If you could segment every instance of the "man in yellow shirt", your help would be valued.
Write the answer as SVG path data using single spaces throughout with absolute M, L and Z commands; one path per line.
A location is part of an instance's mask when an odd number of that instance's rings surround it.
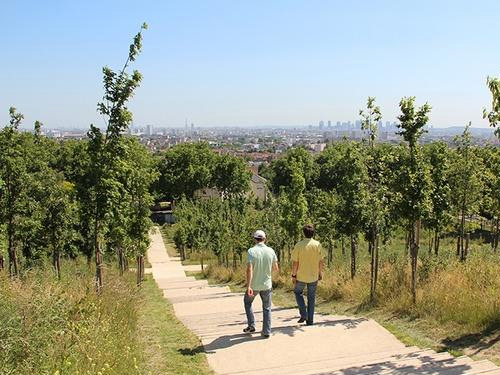
M 303 227 L 303 231 L 305 238 L 296 244 L 292 253 L 292 280 L 294 284 L 294 291 L 300 314 L 300 318 L 297 323 L 303 323 L 305 320 L 307 325 L 313 325 L 316 291 L 318 280 L 322 280 L 323 266 L 323 253 L 321 244 L 312 238 L 315 232 L 313 225 L 309 224 Z M 303 291 L 307 285 L 307 309 L 303 295 Z

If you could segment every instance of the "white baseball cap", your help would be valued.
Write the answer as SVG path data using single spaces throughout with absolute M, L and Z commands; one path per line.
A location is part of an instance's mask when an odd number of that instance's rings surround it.
M 266 235 L 264 231 L 262 230 L 258 230 L 254 233 L 253 238 L 256 239 L 265 239 L 266 237 Z

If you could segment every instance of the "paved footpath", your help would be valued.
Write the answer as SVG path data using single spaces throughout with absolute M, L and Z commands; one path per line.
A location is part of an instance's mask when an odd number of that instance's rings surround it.
M 298 318 L 296 309 L 272 308 L 272 333 L 269 339 L 262 339 L 259 331 L 262 319 L 259 297 L 253 302 L 257 321 L 257 333 L 250 335 L 241 332 L 247 324 L 243 306 L 243 294 L 233 293 L 225 286 L 211 286 L 205 281 L 186 276 L 185 269 L 193 268 L 181 266 L 180 259 L 168 257 L 160 233 L 152 234 L 152 243 L 148 252 L 154 278 L 168 300 L 172 303 L 178 318 L 201 339 L 210 365 L 217 374 L 260 375 L 285 374 L 347 375 L 384 374 L 444 374 L 448 375 L 465 374 L 500 374 L 500 369 L 488 361 L 474 361 L 467 357 L 454 357 L 446 353 L 440 353 L 415 347 L 407 347 L 373 320 L 333 315 L 317 315 L 314 327 L 296 324 Z

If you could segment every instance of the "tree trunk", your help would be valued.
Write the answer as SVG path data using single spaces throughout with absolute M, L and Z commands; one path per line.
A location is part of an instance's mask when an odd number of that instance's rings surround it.
M 500 238 L 500 217 L 497 217 L 496 222 L 496 228 L 493 240 L 493 249 L 495 253 L 497 250 Z
M 136 276 L 136 280 L 137 286 L 140 286 L 142 282 L 143 278 L 144 268 L 144 259 L 143 255 L 139 255 L 136 257 L 137 263 Z
M 103 286 L 102 267 L 102 255 L 100 247 L 98 235 L 99 231 L 99 222 L 96 216 L 95 220 L 95 224 L 94 231 L 95 229 L 94 238 L 95 259 L 96 265 L 96 290 L 99 294 L 101 291 Z
M 376 256 L 375 257 L 375 271 L 374 290 L 374 294 L 376 294 L 376 288 L 378 280 L 379 262 L 379 252 L 380 248 L 379 243 L 379 236 L 377 235 L 375 243 L 375 248 L 374 246 Z
M 412 298 L 414 305 L 416 302 L 416 297 L 417 275 L 418 254 L 419 248 L 420 232 L 420 228 L 421 224 L 420 220 L 416 220 L 413 224 L 413 226 L 410 241 L 411 264 L 412 274 L 411 286 L 412 292 Z
M 17 256 L 15 248 L 14 239 L 14 231 L 13 214 L 9 212 L 8 229 L 7 227 L 8 237 L 8 244 L 9 266 L 9 273 L 11 277 L 18 276 L 19 271 L 18 268 L 18 263 Z
M 410 228 L 407 233 L 406 236 L 406 240 L 405 249 L 407 253 L 410 253 L 411 251 L 411 243 L 412 233 L 412 229 Z
M 375 279 L 375 252 L 372 248 L 373 240 L 371 237 L 368 244 L 369 252 L 371 254 L 370 265 L 370 300 L 372 303 L 375 299 L 374 281 Z
M 236 254 L 233 250 L 233 269 L 235 270 L 237 267 L 237 259 Z
M 201 252 L 200 255 L 201 271 L 203 272 L 204 270 L 203 253 L 203 252 Z
M 433 234 L 431 229 L 429 229 L 428 234 L 428 253 L 431 254 L 432 254 L 433 244 Z
M 435 231 L 434 248 L 434 253 L 437 257 L 439 253 L 440 239 L 440 235 L 438 230 Z
M 353 235 L 350 236 L 351 246 L 351 279 L 355 279 L 354 278 L 356 274 L 356 263 L 357 243 L 357 236 L 353 234 Z
M 1 254 L 0 256 L 0 271 L 3 271 L 4 269 L 4 258 Z
M 466 259 L 470 251 L 470 247 L 469 249 L 470 243 L 470 233 L 467 233 L 465 242 L 465 246 L 463 254 L 463 261 L 466 261 Z
M 460 256 L 460 251 L 461 245 L 460 247 L 461 239 L 460 234 L 457 238 L 456 253 L 457 257 Z
M 341 246 L 342 250 L 342 254 L 344 257 L 346 253 L 345 240 L 345 239 L 343 235 L 341 238 Z
M 56 273 L 58 280 L 61 280 L 61 275 L 60 256 L 60 252 L 56 249 L 54 249 L 53 254 L 53 266 L 56 272 Z
M 333 260 L 333 245 L 331 241 L 329 241 L 328 244 L 328 249 L 327 262 L 328 266 L 330 266 Z

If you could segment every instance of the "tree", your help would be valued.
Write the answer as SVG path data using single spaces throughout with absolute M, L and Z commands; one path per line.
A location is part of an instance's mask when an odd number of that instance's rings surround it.
M 358 114 L 362 117 L 361 124 L 361 129 L 368 133 L 369 139 L 369 145 L 372 149 L 378 134 L 378 122 L 382 120 L 382 115 L 379 107 L 375 105 L 375 97 L 368 97 L 367 102 L 367 106 L 366 110 L 360 110 Z
M 221 192 L 224 197 L 231 197 L 236 195 L 240 195 L 249 190 L 249 184 L 251 177 L 251 172 L 243 159 L 241 158 L 229 155 L 221 155 L 216 160 L 211 184 Z
M 11 276 L 17 276 L 19 273 L 19 263 L 17 253 L 17 243 L 18 229 L 24 213 L 24 208 L 23 204 L 27 196 L 26 182 L 28 177 L 25 151 L 22 142 L 22 136 L 18 132 L 18 128 L 24 116 L 16 111 L 14 107 L 9 108 L 10 123 L 0 132 L 0 176 L 3 181 L 1 195 L 1 213 L 2 221 L 6 222 L 7 232 L 7 248 L 9 263 L 9 272 Z
M 142 47 L 142 31 L 148 28 L 145 22 L 130 44 L 128 57 L 122 69 L 117 73 L 107 67 L 103 67 L 103 80 L 105 93 L 102 102 L 98 103 L 98 112 L 104 117 L 106 124 L 106 130 L 104 134 L 92 124 L 88 133 L 89 141 L 88 149 L 90 156 L 90 168 L 88 181 L 90 182 L 89 207 L 93 223 L 93 247 L 96 260 L 96 287 L 99 292 L 103 286 L 102 265 L 102 245 L 105 228 L 105 221 L 109 218 L 114 203 L 120 199 L 120 183 L 117 178 L 116 173 L 118 165 L 123 158 L 124 150 L 122 135 L 132 121 L 132 113 L 125 106 L 142 80 L 141 74 L 135 69 L 131 76 L 127 72 L 130 63 L 134 62 Z
M 425 222 L 428 227 L 434 231 L 434 237 L 430 244 L 429 252 L 433 244 L 434 254 L 438 256 L 439 250 L 441 233 L 450 222 L 451 197 L 450 174 L 450 152 L 448 146 L 443 142 L 433 142 L 423 149 L 427 162 L 430 166 L 430 174 L 432 185 L 431 192 L 432 208 L 428 217 L 425 218 Z
M 457 148 L 451 171 L 451 179 L 453 195 L 452 201 L 459 220 L 458 228 L 457 253 L 462 261 L 466 260 L 468 250 L 465 245 L 466 235 L 466 218 L 472 214 L 477 212 L 480 206 L 483 194 L 483 180 L 484 170 L 482 162 L 471 143 L 470 122 L 465 128 L 461 136 L 455 138 L 455 143 Z
M 271 184 L 271 191 L 275 194 L 279 194 L 282 187 L 287 187 L 291 185 L 292 181 L 292 175 L 297 172 L 296 169 L 301 173 L 304 179 L 305 186 L 309 187 L 312 185 L 316 177 L 316 173 L 314 161 L 310 153 L 304 147 L 298 147 L 290 150 L 282 157 L 273 161 L 270 166 L 270 170 L 266 176 Z
M 383 185 L 380 184 L 380 178 L 383 172 L 383 166 L 378 158 L 379 154 L 374 151 L 375 144 L 374 143 L 378 133 L 377 123 L 383 118 L 379 107 L 375 105 L 375 98 L 368 96 L 366 111 L 360 109 L 359 113 L 362 118 L 361 123 L 361 127 L 369 134 L 369 149 L 367 153 L 366 162 L 367 170 L 369 178 L 368 184 L 367 213 L 368 218 L 367 227 L 365 233 L 369 246 L 369 251 L 371 255 L 371 279 L 370 297 L 371 301 L 375 300 L 376 289 L 378 274 L 379 246 L 379 229 L 382 224 L 383 217 L 382 215 L 384 199 Z
M 316 234 L 321 242 L 324 244 L 327 250 L 327 263 L 330 267 L 333 261 L 333 251 L 335 238 L 337 237 L 336 226 L 337 226 L 336 222 L 337 218 L 336 214 L 337 200 L 333 191 L 324 191 L 317 188 L 311 188 L 306 195 L 309 209 L 309 214 L 313 223 L 315 223 Z
M 500 149 L 495 147 L 487 147 L 480 150 L 485 169 L 484 180 L 485 187 L 483 198 L 483 211 L 482 215 L 486 216 L 492 223 L 492 235 L 491 244 L 493 251 L 497 251 L 500 238 Z
M 489 123 L 491 127 L 495 128 L 495 133 L 500 141 L 500 126 L 499 128 L 500 120 L 500 79 L 495 77 L 491 77 L 487 76 L 487 85 L 490 91 L 492 98 L 491 110 L 487 111 L 485 107 L 483 110 L 483 118 L 488 118 Z
M 213 174 L 217 155 L 212 151 L 207 143 L 199 143 L 187 144 L 178 145 L 168 150 L 160 156 L 158 168 L 160 175 L 158 180 L 154 188 L 158 196 L 165 199 L 180 199 L 183 195 L 189 199 L 193 198 L 197 190 L 208 187 L 212 187 L 213 183 Z M 235 186 L 224 185 L 225 188 L 235 188 Z M 238 167 L 234 164 L 233 167 Z
M 305 178 L 303 177 L 299 162 L 292 160 L 290 167 L 291 176 L 290 185 L 281 187 L 281 191 L 278 200 L 278 204 L 280 207 L 280 224 L 287 236 L 287 248 L 289 251 L 289 256 L 292 245 L 298 241 L 301 235 L 301 230 L 305 223 L 307 211 L 307 201 L 304 194 L 306 186 Z
M 338 143 L 328 148 L 317 158 L 318 170 L 318 175 L 317 186 L 322 190 L 336 192 L 336 232 L 340 235 L 350 238 L 351 248 L 351 277 L 354 278 L 356 274 L 358 240 L 359 234 L 365 226 L 366 220 L 367 187 L 368 177 L 360 146 L 352 142 Z
M 126 212 L 125 229 L 126 239 L 132 254 L 136 256 L 138 267 L 138 283 L 141 282 L 144 276 L 144 256 L 150 243 L 149 232 L 152 226 L 152 222 L 150 218 L 150 208 L 154 202 L 153 196 L 150 192 L 150 188 L 157 179 L 159 174 L 155 168 L 154 160 L 148 150 L 135 139 L 127 139 L 127 156 L 125 160 L 124 171 L 122 183 L 124 187 L 124 194 L 122 198 L 127 204 Z M 121 272 L 125 271 L 125 259 L 120 261 Z M 122 258 L 125 255 L 123 250 L 119 253 Z
M 399 133 L 409 145 L 409 156 L 408 167 L 404 173 L 405 181 L 402 194 L 404 205 L 404 212 L 409 225 L 409 240 L 411 260 L 412 278 L 411 288 L 413 301 L 415 304 L 416 300 L 417 267 L 419 246 L 420 246 L 420 235 L 421 221 L 425 214 L 429 209 L 430 202 L 429 197 L 429 174 L 425 164 L 422 159 L 418 140 L 425 131 L 424 128 L 428 121 L 428 114 L 431 109 L 430 105 L 426 103 L 418 109 L 415 106 L 415 97 L 408 97 L 401 100 L 399 105 L 402 113 L 397 119 L 401 122 L 398 126 L 401 130 Z

